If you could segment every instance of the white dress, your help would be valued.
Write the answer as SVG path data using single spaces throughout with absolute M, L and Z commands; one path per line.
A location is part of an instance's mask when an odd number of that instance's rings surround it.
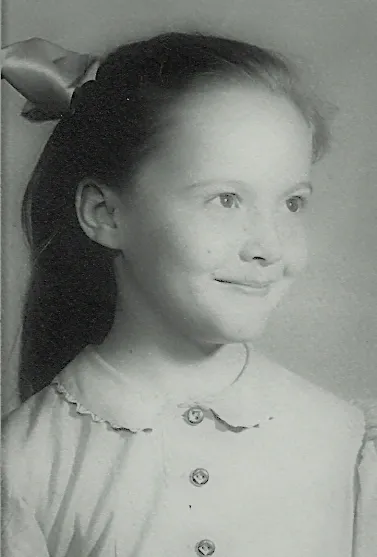
M 377 557 L 377 452 L 372 438 L 377 429 L 366 429 L 362 412 L 284 369 L 263 359 L 250 361 L 236 382 L 212 399 L 176 401 L 161 407 L 143 393 L 135 380 L 119 385 L 119 372 L 106 364 L 92 347 L 87 347 L 50 385 L 9 415 L 3 426 L 3 557 L 194 557 L 198 555 L 224 557 Z

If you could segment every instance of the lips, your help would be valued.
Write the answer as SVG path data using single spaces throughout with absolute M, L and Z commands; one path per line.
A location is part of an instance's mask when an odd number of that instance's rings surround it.
M 268 288 L 272 285 L 272 281 L 263 281 L 247 280 L 247 281 L 219 279 L 215 279 L 216 281 L 220 283 L 238 286 L 249 288 L 260 289 L 264 289 Z
M 264 298 L 268 296 L 271 290 L 272 282 L 268 281 L 242 280 L 215 279 L 218 283 L 228 290 L 229 289 L 234 292 L 246 296 Z

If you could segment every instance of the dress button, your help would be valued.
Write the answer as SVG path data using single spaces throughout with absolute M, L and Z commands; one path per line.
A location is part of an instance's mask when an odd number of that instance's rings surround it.
M 202 409 L 199 407 L 191 407 L 185 414 L 186 420 L 189 424 L 194 425 L 196 425 L 202 422 L 204 418 L 204 414 Z
M 212 556 L 215 551 L 215 544 L 210 540 L 205 539 L 197 543 L 196 547 L 196 551 L 198 555 L 203 556 Z
M 209 474 L 207 470 L 203 468 L 198 468 L 191 472 L 190 477 L 191 482 L 196 486 L 200 486 L 204 485 L 208 482 L 209 478 Z

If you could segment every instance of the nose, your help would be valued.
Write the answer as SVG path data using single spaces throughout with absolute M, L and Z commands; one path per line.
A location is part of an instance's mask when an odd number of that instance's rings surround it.
M 240 251 L 240 257 L 242 261 L 247 262 L 256 261 L 263 267 L 275 264 L 280 262 L 282 258 L 282 249 L 281 240 L 278 233 L 276 225 L 271 217 L 264 216 L 260 215 L 254 215 L 251 223 L 247 230 L 247 236 Z

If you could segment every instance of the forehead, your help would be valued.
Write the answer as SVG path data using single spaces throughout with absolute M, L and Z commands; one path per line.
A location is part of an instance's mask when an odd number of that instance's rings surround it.
M 167 173 L 178 181 L 193 182 L 203 180 L 240 180 L 252 183 L 280 183 L 290 186 L 292 181 L 306 180 L 311 163 L 312 135 L 308 125 L 296 107 L 287 99 L 252 84 L 241 84 L 235 85 L 226 83 L 197 88 L 184 95 L 171 111 L 157 162 L 156 172 Z

